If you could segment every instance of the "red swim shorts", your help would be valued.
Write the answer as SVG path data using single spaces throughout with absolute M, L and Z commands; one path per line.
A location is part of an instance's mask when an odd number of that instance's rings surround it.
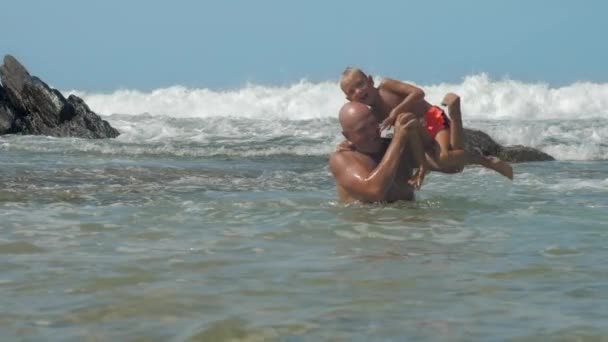
M 431 106 L 425 115 L 424 119 L 426 123 L 425 122 L 425 127 L 427 131 L 432 138 L 435 138 L 438 132 L 444 129 L 448 129 L 450 127 L 450 123 L 449 119 L 442 109 L 436 106 Z

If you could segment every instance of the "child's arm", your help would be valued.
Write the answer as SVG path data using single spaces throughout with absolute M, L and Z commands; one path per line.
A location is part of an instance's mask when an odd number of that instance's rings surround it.
M 392 92 L 403 97 L 403 100 L 395 107 L 391 111 L 386 119 L 381 123 L 381 129 L 385 129 L 393 125 L 398 114 L 403 113 L 410 112 L 416 102 L 424 99 L 425 94 L 423 90 L 413 85 L 392 79 L 385 79 L 379 86 L 379 88 Z

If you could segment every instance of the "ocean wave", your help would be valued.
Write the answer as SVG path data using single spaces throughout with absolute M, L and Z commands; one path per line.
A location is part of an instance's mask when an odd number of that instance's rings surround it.
M 21 136 L 6 136 L 0 138 L 0 151 L 23 151 L 48 153 L 77 154 L 81 153 L 120 156 L 229 157 L 259 157 L 283 155 L 302 156 L 328 156 L 343 139 L 337 119 L 331 118 L 295 121 L 291 120 L 248 119 L 244 118 L 236 119 L 218 117 L 187 119 L 145 115 L 114 115 L 107 117 L 122 134 L 117 138 L 109 140 L 91 140 L 72 138 L 61 139 L 45 137 Z M 577 120 L 512 120 L 508 121 L 470 120 L 466 127 L 483 130 L 502 145 L 523 145 L 537 148 L 561 160 L 608 160 L 608 119 L 583 119 Z
M 76 138 L 66 138 L 9 136 L 0 139 L 0 151 L 12 152 L 51 153 L 66 155 L 76 155 L 80 154 L 119 157 L 125 157 L 214 158 L 253 158 L 282 156 L 305 157 L 326 157 L 336 148 L 341 139 L 318 140 L 300 139 L 291 140 L 284 137 L 257 140 L 198 142 L 193 140 L 175 139 L 169 139 L 138 143 L 116 140 L 88 140 Z
M 336 117 L 338 110 L 345 100 L 336 81 L 313 83 L 305 80 L 288 86 L 276 87 L 250 84 L 239 89 L 219 91 L 209 89 L 189 88 L 178 85 L 146 92 L 133 89 L 123 89 L 108 93 L 91 93 L 74 90 L 66 92 L 81 96 L 92 109 L 102 115 L 121 114 L 138 115 L 147 114 L 177 118 L 196 118 L 225 117 L 263 119 L 303 120 Z M 427 100 L 433 103 L 439 103 L 446 92 L 455 92 L 461 95 L 464 119 L 491 120 L 528 120 L 559 119 L 564 120 L 599 117 L 608 119 L 608 83 L 579 82 L 559 87 L 552 87 L 546 83 L 528 83 L 508 79 L 494 80 L 484 73 L 465 77 L 461 83 L 455 84 L 446 83 L 431 85 L 419 85 L 425 90 Z

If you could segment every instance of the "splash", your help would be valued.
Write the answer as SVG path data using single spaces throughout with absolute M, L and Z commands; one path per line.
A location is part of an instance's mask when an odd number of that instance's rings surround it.
M 151 115 L 184 118 L 232 117 L 238 118 L 303 120 L 335 117 L 338 110 L 345 100 L 336 82 L 329 82 L 312 83 L 305 80 L 288 86 L 274 87 L 251 84 L 239 89 L 220 91 L 175 86 L 144 92 L 137 90 L 118 90 L 111 93 L 90 93 L 78 91 L 67 91 L 83 98 L 93 110 L 103 115 L 119 114 L 140 115 L 146 113 Z M 510 79 L 494 80 L 484 73 L 466 77 L 458 84 L 419 85 L 425 90 L 427 101 L 438 104 L 445 93 L 455 92 L 461 95 L 465 119 L 488 120 L 538 120 L 553 119 L 572 120 L 597 117 L 608 118 L 608 84 L 581 82 L 555 88 L 545 83 L 526 83 Z

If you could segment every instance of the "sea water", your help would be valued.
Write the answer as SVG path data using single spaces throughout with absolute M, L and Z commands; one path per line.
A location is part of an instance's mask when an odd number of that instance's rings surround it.
M 606 340 L 608 336 L 608 112 L 608 85 L 579 83 L 556 88 L 474 75 L 459 84 L 424 85 L 428 100 L 437 104 L 447 90 L 463 95 L 464 126 L 484 130 L 502 144 L 525 144 L 552 154 L 558 161 L 514 164 L 515 181 L 476 166 L 456 175 L 429 174 L 415 201 L 384 205 L 343 205 L 336 201 L 335 184 L 327 166 L 328 156 L 341 139 L 336 113 L 344 101 L 336 82 L 312 83 L 306 81 L 283 87 L 248 85 L 236 90 L 219 91 L 174 87 L 152 91 L 120 90 L 104 95 L 74 91 L 122 133 L 116 140 L 90 140 L 28 136 L 0 136 L 0 340 L 89 341 L 233 341 L 574 340 Z

